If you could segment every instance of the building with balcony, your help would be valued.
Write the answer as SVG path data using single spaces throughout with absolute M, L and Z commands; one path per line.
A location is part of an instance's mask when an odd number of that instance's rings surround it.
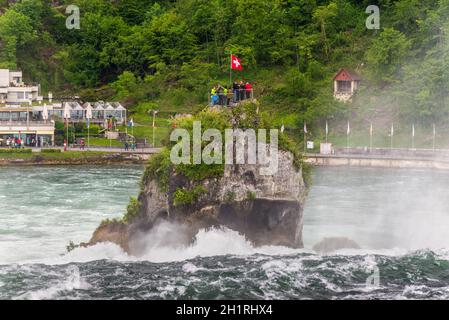
M 54 120 L 46 119 L 42 118 L 42 115 L 30 106 L 5 106 L 0 108 L 0 142 L 4 142 L 9 138 L 22 138 L 26 146 L 38 146 L 36 147 L 50 146 L 54 145 L 55 124 Z
M 0 69 L 0 104 L 17 105 L 24 103 L 34 102 L 38 102 L 43 100 L 43 98 L 40 94 L 40 89 L 38 84 L 25 84 L 23 81 L 22 71 L 13 71 L 6 69 Z
M 23 81 L 23 76 L 21 71 L 13 71 L 6 69 L 0 69 L 0 144 L 8 138 L 22 138 L 27 146 L 36 146 L 53 145 L 55 127 L 54 122 L 48 119 L 44 120 L 39 114 L 34 111 L 32 105 L 37 104 L 42 102 L 43 98 L 40 94 L 40 88 L 38 84 L 25 84 Z
M 112 121 L 117 124 L 126 124 L 127 120 L 127 110 L 119 102 L 105 102 L 101 101 L 93 103 L 81 103 L 77 101 L 52 102 L 52 96 L 49 92 L 49 100 L 44 103 L 39 91 L 39 85 L 27 85 L 23 83 L 21 71 L 12 71 L 5 69 L 0 69 L 0 146 L 9 138 L 20 138 L 24 141 L 26 146 L 36 146 L 38 147 L 54 145 L 55 137 L 55 122 L 58 120 L 65 120 L 70 125 L 74 123 L 87 122 L 87 118 L 90 117 L 90 123 L 99 125 L 103 127 L 107 128 L 111 125 Z

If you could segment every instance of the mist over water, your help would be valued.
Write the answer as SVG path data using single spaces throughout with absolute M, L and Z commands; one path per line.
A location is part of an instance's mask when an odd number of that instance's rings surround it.
M 304 240 L 306 246 L 311 246 L 322 238 L 329 236 L 337 236 L 348 237 L 356 241 L 364 249 L 391 249 L 396 248 L 409 250 L 449 248 L 449 239 L 447 235 L 449 231 L 449 172 L 443 171 L 364 168 L 317 168 L 314 175 L 314 185 L 307 200 L 304 217 Z
M 106 243 L 87 248 L 77 249 L 67 254 L 64 248 L 71 239 L 75 242 L 86 241 L 102 219 L 121 216 L 130 196 L 136 196 L 142 167 L 108 167 L 0 168 L 0 299 L 112 299 L 204 298 L 208 299 L 233 298 L 267 299 L 334 298 L 348 299 L 379 298 L 449 298 L 449 241 L 446 237 L 449 226 L 449 191 L 449 173 L 443 171 L 397 170 L 361 168 L 317 168 L 313 175 L 314 182 L 305 207 L 303 236 L 306 249 L 299 250 L 270 246 L 255 248 L 238 233 L 227 229 L 200 231 L 194 243 L 188 246 L 180 246 L 176 240 L 182 233 L 182 227 L 165 223 L 149 234 L 140 235 L 142 254 L 137 257 L 129 256 L 114 244 Z M 310 248 L 323 238 L 336 236 L 354 239 L 362 249 L 343 250 L 325 257 L 315 254 Z M 380 288 L 368 288 L 365 283 L 375 267 L 380 269 Z

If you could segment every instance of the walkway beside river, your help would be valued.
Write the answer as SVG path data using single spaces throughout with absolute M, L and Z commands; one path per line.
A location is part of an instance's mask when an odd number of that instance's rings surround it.
M 334 154 L 321 154 L 309 153 L 305 155 L 307 163 L 318 166 L 346 166 L 369 167 L 402 168 L 407 168 L 440 169 L 449 170 L 449 150 L 436 150 L 414 149 L 376 149 L 370 150 L 353 148 L 348 149 L 343 148 L 336 149 Z
M 84 149 L 84 150 L 78 147 L 74 148 L 68 148 L 67 151 L 72 151 L 85 152 L 89 151 L 100 152 L 120 153 L 131 154 L 154 154 L 159 152 L 163 149 L 159 148 L 140 148 L 133 150 L 125 150 L 124 148 L 112 147 L 89 147 L 88 149 L 87 145 Z M 41 152 L 42 148 L 31 148 L 33 152 Z M 52 149 L 60 149 L 61 151 L 65 150 L 61 147 L 50 148 Z

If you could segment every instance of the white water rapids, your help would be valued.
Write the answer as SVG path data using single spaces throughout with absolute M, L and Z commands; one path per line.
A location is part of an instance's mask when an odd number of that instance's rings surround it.
M 291 254 L 298 252 L 311 252 L 311 247 L 323 238 L 336 236 L 352 238 L 361 246 L 361 250 L 344 250 L 344 253 L 378 253 L 394 255 L 417 249 L 449 249 L 449 172 L 341 168 L 320 168 L 314 172 L 314 184 L 309 195 L 304 212 L 304 229 L 303 234 L 305 249 L 299 251 L 281 247 L 269 247 L 255 248 L 240 235 L 231 230 L 212 230 L 199 232 L 195 243 L 188 247 L 170 247 L 160 244 L 164 238 L 175 236 L 177 227 L 165 224 L 146 236 L 145 241 L 148 245 L 142 257 L 130 257 L 114 244 L 100 244 L 92 248 L 78 249 L 66 255 L 65 247 L 70 241 L 79 242 L 88 240 L 101 219 L 117 217 L 122 214 L 130 196 L 135 196 L 138 190 L 137 184 L 142 171 L 142 167 L 76 167 L 34 168 L 10 167 L 0 169 L 0 264 L 40 262 L 50 264 L 57 264 L 108 259 L 127 261 L 133 260 L 159 262 L 187 260 L 198 256 L 203 257 L 228 254 L 247 255 L 258 253 L 270 255 Z

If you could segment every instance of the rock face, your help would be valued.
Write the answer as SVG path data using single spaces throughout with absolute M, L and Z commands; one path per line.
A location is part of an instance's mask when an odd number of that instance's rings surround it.
M 219 178 L 211 178 L 198 183 L 192 182 L 183 175 L 171 174 L 169 181 L 168 192 L 161 192 L 155 181 L 147 181 L 139 197 L 140 209 L 139 216 L 128 224 L 113 223 L 99 227 L 89 243 L 93 244 L 103 241 L 113 241 L 132 254 L 138 254 L 140 245 L 133 245 L 139 242 L 134 239 L 136 235 L 148 232 L 160 221 L 167 220 L 186 227 L 192 239 L 199 229 L 225 226 L 242 234 L 256 246 L 269 245 L 280 245 L 298 248 L 303 246 L 302 238 L 303 208 L 306 193 L 306 189 L 303 179 L 302 170 L 298 170 L 294 167 L 292 153 L 279 151 L 279 165 L 277 173 L 271 176 L 259 175 L 259 165 L 231 165 L 225 166 L 224 175 Z M 205 192 L 189 205 L 178 206 L 174 204 L 174 193 L 180 188 L 191 190 L 201 184 Z

